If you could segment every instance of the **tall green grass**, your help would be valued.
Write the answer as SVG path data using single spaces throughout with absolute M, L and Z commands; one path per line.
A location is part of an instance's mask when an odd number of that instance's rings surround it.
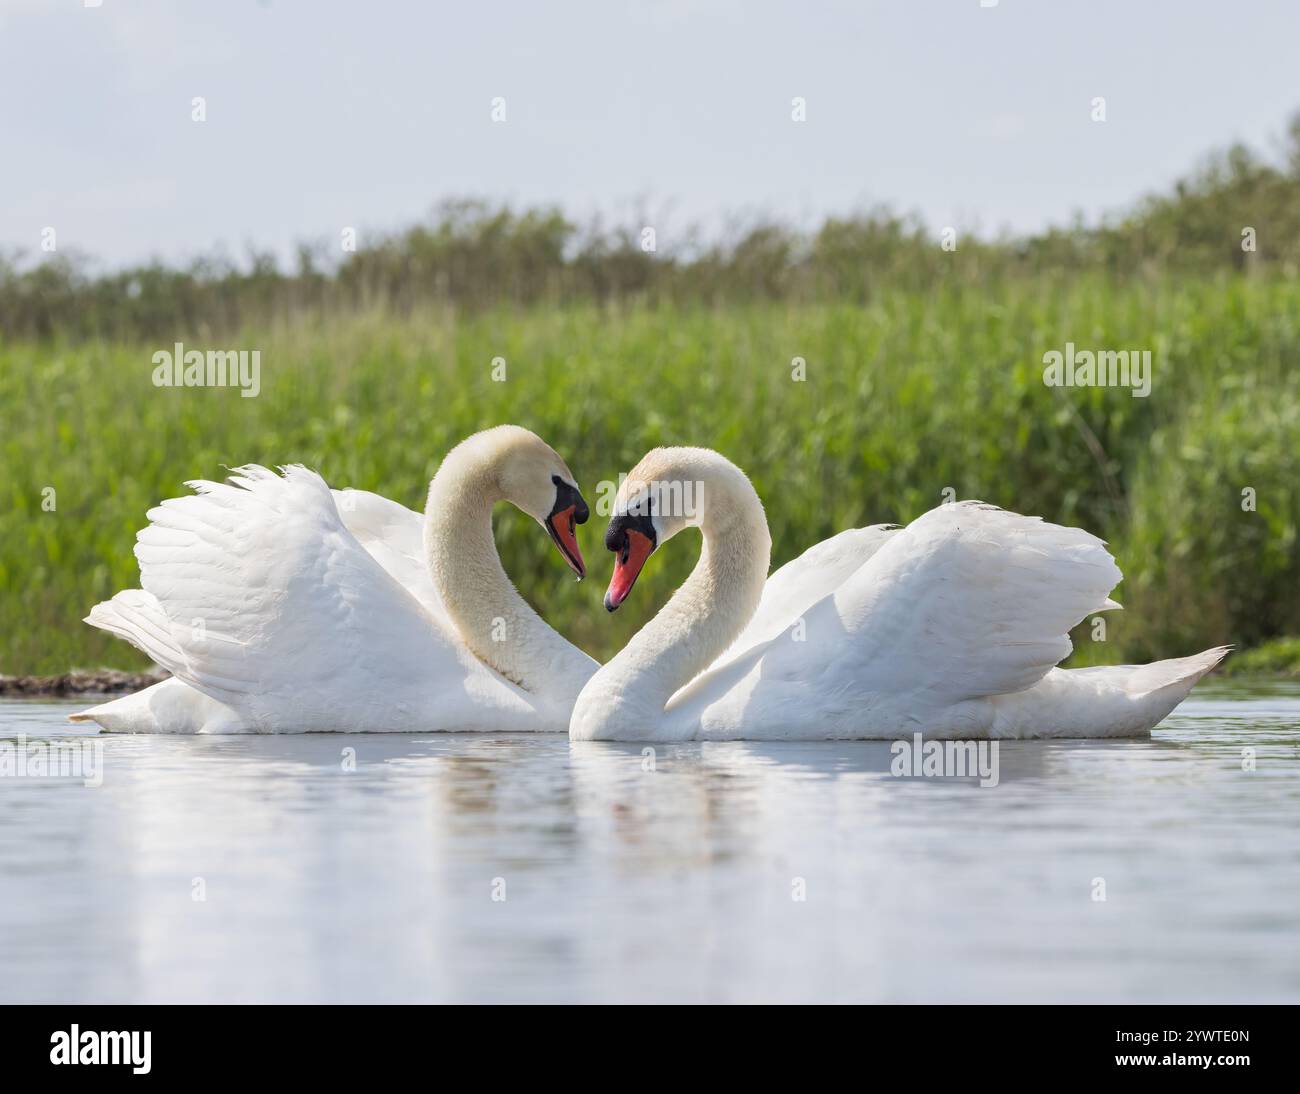
M 0 347 L 0 671 L 55 672 L 74 666 L 137 666 L 140 654 L 79 622 L 93 603 L 139 581 L 131 546 L 150 504 L 185 491 L 182 482 L 246 462 L 309 464 L 333 483 L 376 490 L 418 509 L 441 454 L 469 432 L 509 420 L 535 429 L 564 455 L 594 503 L 598 480 L 614 479 L 653 445 L 696 444 L 717 448 L 748 470 L 766 504 L 777 564 L 846 526 L 912 519 L 953 492 L 1095 531 L 1109 540 L 1127 576 L 1103 644 L 1081 627 L 1078 657 L 1093 662 L 1181 654 L 1226 641 L 1252 643 L 1278 633 L 1300 633 L 1300 467 L 1300 286 L 1284 277 L 1114 282 L 1095 274 L 1070 283 L 1018 281 L 999 288 L 952 284 L 929 291 L 880 290 L 863 304 L 760 303 L 719 308 L 576 305 L 473 312 L 361 313 L 319 322 L 296 320 L 213 339 L 182 329 L 157 342 L 17 342 Z M 652 560 L 629 605 L 611 617 L 599 603 L 611 564 L 600 544 L 601 518 L 579 531 L 592 576 L 578 586 L 533 522 L 503 506 L 497 532 L 504 559 L 524 594 L 561 630 L 602 659 L 621 646 L 694 564 L 693 545 L 675 541 Z M 236 389 L 154 388 L 150 355 L 175 337 L 192 346 L 262 350 L 262 394 L 242 399 Z M 1152 348 L 1156 360 L 1151 396 L 1140 400 L 1124 389 L 1050 389 L 1042 383 L 1042 355 L 1068 341 L 1082 348 Z M 491 379 L 495 356 L 507 359 L 506 382 Z M 791 379 L 794 357 L 806 360 L 806 382 Z M 55 511 L 41 508 L 45 487 L 55 489 Z M 1246 488 L 1255 491 L 1256 511 L 1241 508 Z

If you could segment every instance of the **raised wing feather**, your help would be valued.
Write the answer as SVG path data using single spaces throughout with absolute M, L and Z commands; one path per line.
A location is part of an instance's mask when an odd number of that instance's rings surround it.
M 511 728 L 510 717 L 532 713 L 526 696 L 483 665 L 369 553 L 343 523 L 329 488 L 317 474 L 302 467 L 283 468 L 283 477 L 259 466 L 240 467 L 229 484 L 194 481 L 195 495 L 166 501 L 148 513 L 152 523 L 138 534 L 136 549 L 144 590 L 155 598 L 169 621 L 171 643 L 148 651 L 180 679 L 233 707 L 265 728 L 361 729 L 402 728 L 412 720 L 433 722 L 500 718 L 500 728 Z

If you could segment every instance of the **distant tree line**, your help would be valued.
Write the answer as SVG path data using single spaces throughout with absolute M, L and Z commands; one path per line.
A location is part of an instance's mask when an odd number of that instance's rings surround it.
M 246 264 L 206 257 L 180 269 L 157 262 L 109 273 L 92 274 L 87 260 L 61 255 L 0 254 L 0 333 L 9 338 L 160 338 L 258 325 L 304 314 L 380 308 L 403 313 L 429 306 L 481 309 L 501 305 L 630 302 L 714 305 L 760 301 L 867 301 L 883 286 L 921 291 L 940 285 L 987 287 L 1004 279 L 1062 277 L 1097 270 L 1121 278 L 1266 272 L 1293 276 L 1300 267 L 1300 113 L 1289 126 L 1281 157 L 1272 162 L 1240 144 L 1216 155 L 1167 193 L 1143 199 L 1131 211 L 1091 226 L 1080 222 L 1026 238 L 952 235 L 886 209 L 827 219 L 815 232 L 801 232 L 774 222 L 753 224 L 724 241 L 671 246 L 662 233 L 652 242 L 641 223 L 611 230 L 578 225 L 553 208 L 518 212 L 470 200 L 444 204 L 423 224 L 345 249 L 343 240 L 300 246 L 294 268 L 283 268 L 272 255 L 254 254 Z

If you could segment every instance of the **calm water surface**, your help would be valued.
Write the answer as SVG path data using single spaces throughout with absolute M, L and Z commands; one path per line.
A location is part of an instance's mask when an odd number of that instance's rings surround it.
M 561 736 L 103 737 L 103 783 L 0 777 L 0 1001 L 708 1001 L 1300 1001 L 1300 686 L 1204 686 L 1146 742 L 1003 743 L 998 787 L 980 788 L 974 780 L 893 778 L 888 743 L 682 745 L 660 749 L 650 771 L 638 745 L 571 744 Z M 0 738 L 70 736 L 65 713 L 85 704 L 0 702 Z M 1254 749 L 1256 770 L 1243 771 L 1243 749 Z

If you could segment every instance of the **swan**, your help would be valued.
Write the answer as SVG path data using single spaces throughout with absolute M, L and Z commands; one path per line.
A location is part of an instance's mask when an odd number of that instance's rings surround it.
M 565 462 L 534 433 L 509 424 L 474 434 L 449 451 L 430 484 L 424 516 L 365 490 L 331 491 L 319 474 L 300 466 L 284 467 L 281 475 L 254 464 L 233 471 L 230 484 L 192 481 L 193 495 L 165 501 L 147 514 L 151 523 L 136 536 L 142 588 L 127 590 L 94 607 L 85 621 L 130 641 L 174 674 L 171 680 L 71 716 L 111 731 L 192 733 L 519 730 L 565 732 L 576 695 L 598 664 L 550 628 L 519 594 L 501 566 L 492 533 L 492 505 L 506 499 L 540 522 L 580 581 L 586 573 L 574 530 L 590 513 Z
M 612 612 L 625 600 L 649 555 L 687 526 L 702 531 L 701 557 L 688 579 L 622 651 L 595 673 L 577 699 L 570 725 L 570 739 L 634 741 L 896 739 L 920 732 L 935 738 L 1125 737 L 1146 735 L 1228 651 L 1227 646 L 1152 664 L 1063 670 L 1055 667 L 1072 649 L 1067 632 L 1089 614 L 1120 607 L 1107 597 L 1122 575 L 1101 540 L 1079 529 L 1065 528 L 974 501 L 942 505 L 902 528 L 884 525 L 845 531 L 812 548 L 768 577 L 771 542 L 761 501 L 745 473 L 718 453 L 699 448 L 663 448 L 650 451 L 622 483 L 615 497 L 604 544 L 617 556 L 604 606 Z

